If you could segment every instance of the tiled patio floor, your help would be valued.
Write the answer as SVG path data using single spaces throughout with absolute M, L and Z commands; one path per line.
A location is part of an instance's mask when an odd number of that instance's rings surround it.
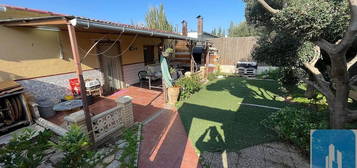
M 131 96 L 133 99 L 134 120 L 139 122 L 147 120 L 156 113 L 161 114 L 143 126 L 143 140 L 140 148 L 139 163 L 139 168 L 195 168 L 200 167 L 198 163 L 198 157 L 193 146 L 188 138 L 179 116 L 176 110 L 168 109 L 165 108 L 163 92 L 132 86 L 106 97 L 102 97 L 89 107 L 92 114 L 98 114 L 116 106 L 115 99 L 116 99 L 122 96 Z M 63 113 L 59 113 L 54 117 L 48 120 L 58 125 L 63 124 L 63 117 L 67 114 Z
M 115 98 L 116 99 L 123 96 L 130 96 L 133 98 L 133 102 L 134 120 L 139 122 L 143 121 L 151 116 L 157 112 L 161 109 L 163 109 L 165 105 L 164 100 L 163 93 L 159 91 L 153 90 L 132 86 L 129 87 L 121 90 L 107 97 L 103 97 L 97 98 L 95 103 L 89 106 L 91 114 L 95 115 L 110 109 L 116 106 Z M 63 125 L 64 120 L 63 119 L 67 114 L 63 112 L 58 112 L 55 116 L 49 119 L 48 120 L 58 125 Z
M 188 138 L 179 116 L 178 112 L 171 110 L 165 110 L 165 112 L 161 113 L 159 117 L 145 125 L 144 125 L 142 134 L 143 138 L 140 149 L 139 162 L 139 167 L 142 168 L 195 168 L 200 167 L 198 163 L 199 158 L 198 157 L 193 146 Z

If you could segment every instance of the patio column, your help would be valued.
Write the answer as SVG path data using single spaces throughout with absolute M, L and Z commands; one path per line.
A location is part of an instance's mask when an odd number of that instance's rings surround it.
M 92 126 L 92 122 L 88 106 L 85 84 L 82 71 L 81 65 L 79 52 L 78 47 L 75 30 L 73 25 L 70 23 L 67 24 L 69 34 L 72 52 L 74 61 L 76 68 L 76 72 L 78 76 L 80 84 L 80 91 L 83 104 L 83 112 L 84 110 L 86 124 L 89 135 L 90 141 L 93 145 L 94 143 L 94 135 L 92 130 L 93 130 Z
M 193 45 L 192 41 L 189 42 L 189 46 L 190 58 L 191 58 L 190 61 L 190 72 L 193 73 L 194 73 L 194 64 L 193 49 Z
M 205 50 L 206 53 L 205 58 L 206 56 L 205 61 L 205 65 L 206 69 L 205 67 L 205 71 L 204 74 L 205 72 L 205 77 L 208 77 L 208 66 L 210 59 L 209 61 L 210 56 L 209 47 L 206 43 L 206 52 Z

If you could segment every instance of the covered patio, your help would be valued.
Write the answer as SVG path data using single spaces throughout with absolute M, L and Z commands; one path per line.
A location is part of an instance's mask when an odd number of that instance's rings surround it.
M 152 49 L 159 53 L 166 48 L 168 43 L 172 43 L 171 47 L 175 47 L 176 40 L 186 41 L 193 45 L 198 39 L 188 37 L 173 33 L 122 24 L 73 16 L 50 16 L 46 17 L 21 18 L 1 20 L 0 24 L 9 28 L 14 27 L 42 29 L 59 32 L 63 36 L 59 35 L 60 46 L 60 50 L 67 45 L 70 49 L 72 55 L 77 77 L 80 85 L 79 89 L 80 93 L 87 93 L 82 67 L 87 56 L 95 55 L 94 59 L 99 59 L 102 87 L 105 96 L 96 97 L 93 104 L 89 104 L 87 98 L 87 94 L 80 94 L 83 105 L 82 109 L 85 120 L 85 124 L 89 133 L 91 141 L 95 143 L 95 139 L 91 132 L 95 132 L 93 128 L 94 121 L 92 117 L 96 117 L 96 121 L 102 121 L 97 117 L 99 116 L 113 120 L 110 116 L 114 117 L 115 112 L 126 110 L 126 107 L 119 107 L 118 101 L 120 97 L 127 96 L 131 97 L 129 101 L 132 103 L 133 122 L 141 122 L 146 120 L 165 107 L 165 87 L 161 90 L 151 90 L 137 87 L 132 85 L 137 82 L 137 72 L 132 70 L 137 69 L 137 63 L 134 67 L 129 63 L 138 58 L 133 53 L 137 53 L 138 47 L 143 47 L 133 45 L 136 40 L 145 47 L 146 43 L 140 43 L 144 39 L 150 41 L 152 45 L 157 47 L 157 49 Z M 50 125 L 54 124 L 66 129 L 67 125 L 65 123 L 64 118 L 71 114 L 64 112 L 59 112 L 54 116 L 48 119 Z M 87 43 L 87 50 L 83 50 L 80 46 Z M 122 54 L 130 51 L 133 52 L 125 57 Z M 118 42 L 118 48 L 112 47 Z M 123 63 L 125 61 L 129 62 L 125 67 Z M 41 118 L 43 122 L 39 123 L 47 123 L 47 121 Z M 107 43 L 100 46 L 100 42 Z M 122 35 L 128 38 L 121 39 Z M 119 47 L 125 46 L 123 50 Z M 62 37 L 67 33 L 67 37 Z M 122 45 L 122 41 L 127 42 Z M 136 57 L 135 59 L 130 57 Z
M 162 91 L 155 90 L 151 90 L 146 88 L 141 88 L 137 86 L 131 86 L 121 90 L 109 96 L 104 96 L 100 97 L 96 100 L 94 104 L 89 105 L 89 110 L 91 115 L 96 115 L 111 109 L 117 106 L 116 99 L 123 96 L 129 96 L 133 98 L 132 105 L 133 103 L 133 113 L 135 122 L 142 122 L 148 119 L 152 116 L 159 112 L 159 111 L 167 108 L 164 101 L 164 96 Z M 65 127 L 64 118 L 68 114 L 64 112 L 59 112 L 54 116 L 47 120 L 58 125 Z

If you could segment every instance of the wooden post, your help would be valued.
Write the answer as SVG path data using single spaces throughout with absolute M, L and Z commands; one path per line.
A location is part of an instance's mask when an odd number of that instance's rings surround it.
M 87 128 L 89 135 L 90 141 L 93 145 L 95 142 L 94 136 L 93 132 L 91 116 L 89 111 L 86 93 L 85 83 L 84 80 L 81 65 L 80 58 L 76 36 L 75 30 L 73 25 L 69 23 L 67 24 L 70 40 L 73 57 L 75 64 L 76 68 L 76 72 L 78 76 L 80 84 L 80 91 L 83 104 L 83 110 L 85 115 L 85 119 Z
M 189 42 L 189 46 L 190 58 L 191 58 L 190 61 L 190 70 L 191 74 L 194 73 L 194 64 L 193 49 L 193 45 L 192 41 Z
M 205 68 L 206 66 L 205 71 L 205 76 L 208 77 L 208 71 L 209 73 L 208 68 L 209 60 L 210 56 L 209 47 L 210 46 L 206 45 L 206 54 L 205 63 L 206 61 Z

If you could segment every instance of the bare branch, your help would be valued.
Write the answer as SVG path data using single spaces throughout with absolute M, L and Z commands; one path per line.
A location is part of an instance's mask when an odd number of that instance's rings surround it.
M 350 114 L 357 114 L 357 110 L 353 110 L 348 108 L 344 109 Z
M 325 91 L 320 87 L 316 84 L 318 83 L 315 83 L 307 79 L 302 79 L 305 83 L 312 86 L 325 95 Z
M 314 76 L 319 75 L 321 75 L 321 72 L 315 67 L 311 64 L 309 63 L 303 63 L 303 64 Z
M 357 113 L 350 113 L 352 114 L 347 114 L 346 119 L 347 122 L 352 122 L 356 120 L 357 120 Z
M 257 0 L 264 8 L 270 12 L 270 13 L 275 14 L 279 12 L 279 10 L 272 8 L 268 3 L 267 4 L 265 0 Z
M 357 0 L 349 0 L 350 7 L 351 11 L 351 19 L 350 24 L 344 36 L 341 41 L 337 44 L 332 46 L 331 50 L 326 50 L 328 52 L 332 54 L 338 55 L 341 52 L 347 51 L 348 48 L 351 47 L 352 44 L 357 34 Z M 323 49 L 325 50 L 325 48 Z
M 352 44 L 354 40 L 356 35 L 357 35 L 357 22 L 356 24 L 356 28 L 354 28 L 351 26 L 350 26 L 349 30 L 345 33 L 344 37 L 339 44 L 336 45 L 330 52 L 330 53 L 335 54 L 337 54 L 343 51 L 347 51 L 347 50 Z M 352 25 L 353 23 L 350 24 Z M 351 29 L 356 29 L 354 30 Z
M 353 85 L 356 81 L 357 83 L 357 75 L 355 75 L 349 79 L 349 85 Z
M 319 47 L 317 46 L 314 47 L 315 53 L 313 59 L 308 63 L 303 63 L 303 64 L 314 76 L 319 84 L 323 86 L 329 86 L 329 82 L 327 82 L 321 73 L 318 68 L 315 67 L 316 64 L 320 57 L 321 53 L 321 51 Z
M 333 54 L 334 55 L 340 55 L 341 52 L 347 51 L 347 50 L 352 44 L 357 34 L 357 0 L 349 0 L 350 7 L 351 11 L 351 21 L 349 26 L 345 33 L 343 38 L 334 44 L 331 43 L 323 39 L 320 40 L 315 42 L 315 44 L 319 46 L 322 49 L 329 53 L 329 55 Z
M 325 94 L 323 95 L 327 96 L 331 96 L 333 95 L 331 89 L 329 88 L 330 84 L 329 82 L 325 80 L 325 79 L 319 70 L 315 67 L 308 63 L 304 63 L 304 65 L 313 75 L 316 80 L 316 84 L 319 85 L 317 86 L 324 90 Z
M 346 121 L 351 122 L 357 120 L 357 110 L 352 110 L 347 108 L 346 110 L 347 112 Z
M 357 55 L 355 55 L 353 59 L 350 60 L 347 64 L 347 70 L 349 70 L 357 61 Z
M 312 65 L 310 66 L 315 66 L 321 55 L 321 51 L 319 46 L 315 46 L 314 48 L 315 52 L 314 56 L 310 62 L 308 62 Z
M 324 95 L 329 98 L 333 97 L 334 96 L 331 91 L 327 88 L 325 87 L 321 87 L 316 83 L 307 79 L 302 79 L 305 83 L 314 87 L 315 88 Z
M 319 46 L 320 48 L 327 52 L 330 52 L 334 49 L 335 45 L 331 43 L 324 39 L 322 39 L 320 40 L 315 42 L 315 45 Z
M 306 83 L 311 85 L 321 92 L 322 93 L 327 97 L 333 97 L 333 93 L 330 87 L 330 83 L 327 81 L 325 79 L 318 68 L 315 67 L 315 66 L 321 55 L 321 51 L 319 46 L 315 46 L 314 49 L 315 52 L 312 60 L 303 64 L 306 68 L 308 70 L 311 72 L 316 81 L 317 82 L 310 81 L 306 79 L 305 80 L 303 79 L 305 82 Z

